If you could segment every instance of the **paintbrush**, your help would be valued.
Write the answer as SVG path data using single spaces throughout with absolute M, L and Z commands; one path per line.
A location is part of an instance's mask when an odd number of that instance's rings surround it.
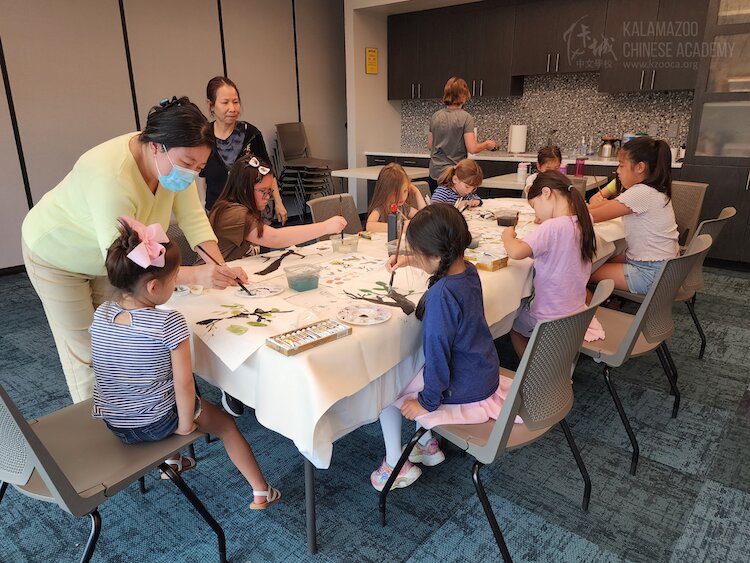
M 234 279 L 242 290 L 250 296 L 252 297 L 254 296 L 240 280 L 237 276 Z M 223 266 L 199 245 L 196 247 L 207 256 L 214 264 L 218 266 Z
M 399 258 L 400 246 L 403 233 L 403 226 L 398 238 L 397 243 L 395 254 L 396 262 L 395 266 L 397 267 L 398 259 Z M 391 276 L 389 284 L 389 294 L 393 288 L 394 277 L 395 279 L 396 268 L 391 272 Z
M 343 217 L 343 198 L 341 192 L 339 195 L 339 215 Z M 342 229 L 341 234 L 341 240 L 343 243 L 344 237 L 344 233 Z

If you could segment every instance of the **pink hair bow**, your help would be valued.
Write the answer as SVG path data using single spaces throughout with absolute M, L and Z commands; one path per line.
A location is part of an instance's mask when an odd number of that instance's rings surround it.
M 163 267 L 165 263 L 164 255 L 166 251 L 162 243 L 170 242 L 161 224 L 156 223 L 146 226 L 131 217 L 123 216 L 122 220 L 126 222 L 138 235 L 141 241 L 127 256 L 129 259 L 145 269 L 150 266 Z

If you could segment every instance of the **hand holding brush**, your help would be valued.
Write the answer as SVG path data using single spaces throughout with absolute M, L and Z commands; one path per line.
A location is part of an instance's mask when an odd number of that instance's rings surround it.
M 223 267 L 222 266 L 226 267 L 225 264 L 220 263 L 200 245 L 197 245 L 197 248 L 217 266 Z M 254 296 L 241 281 L 238 277 L 235 276 L 234 279 L 240 288 L 251 297 Z

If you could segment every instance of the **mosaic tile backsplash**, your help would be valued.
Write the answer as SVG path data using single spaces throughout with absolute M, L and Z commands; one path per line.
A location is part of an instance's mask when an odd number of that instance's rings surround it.
M 567 154 L 572 153 L 583 137 L 588 139 L 593 136 L 598 147 L 600 137 L 609 135 L 618 137 L 627 132 L 650 132 L 676 146 L 686 141 L 693 100 L 693 91 L 659 92 L 642 92 L 622 94 L 601 93 L 597 91 L 598 74 L 593 73 L 529 76 L 525 78 L 523 97 L 487 98 L 474 98 L 464 108 L 475 117 L 480 141 L 490 138 L 498 142 L 501 150 L 507 150 L 508 131 L 511 124 L 524 124 L 528 126 L 526 151 L 535 152 L 551 138 Z M 443 105 L 441 99 L 403 101 L 401 109 L 401 149 L 405 151 L 421 149 L 425 151 L 429 117 Z

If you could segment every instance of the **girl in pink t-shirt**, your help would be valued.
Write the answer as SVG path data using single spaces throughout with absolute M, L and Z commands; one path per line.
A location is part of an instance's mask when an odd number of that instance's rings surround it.
M 575 313 L 585 307 L 586 288 L 591 272 L 591 263 L 596 247 L 592 221 L 584 200 L 578 191 L 572 187 L 569 178 L 558 171 L 547 171 L 539 174 L 529 189 L 528 200 L 541 224 L 537 229 L 523 240 L 517 239 L 514 227 L 507 227 L 503 232 L 502 237 L 508 256 L 513 259 L 534 258 L 534 294 L 523 301 L 513 325 L 511 339 L 518 356 L 522 356 L 537 321 L 557 318 Z

